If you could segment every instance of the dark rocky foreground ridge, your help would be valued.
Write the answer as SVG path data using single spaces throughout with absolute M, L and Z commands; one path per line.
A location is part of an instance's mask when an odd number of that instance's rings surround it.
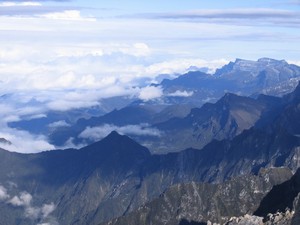
M 285 168 L 272 168 L 270 169 L 262 169 L 258 176 L 250 175 L 239 176 L 220 184 L 200 183 L 194 183 L 196 182 L 175 185 L 169 188 L 159 197 L 141 207 L 137 210 L 125 216 L 116 219 L 101 225 L 124 225 L 128 224 L 135 225 L 150 224 L 163 225 L 177 225 L 182 224 L 186 221 L 192 221 L 205 224 L 208 220 L 214 223 L 224 223 L 229 220 L 232 216 L 242 216 L 248 213 L 252 213 L 258 208 L 259 204 L 263 198 L 271 189 L 275 185 L 287 180 L 292 176 L 291 171 Z
M 125 216 L 120 217 L 107 223 L 103 223 L 100 225 L 150 224 L 183 225 L 181 224 L 192 225 L 218 225 L 222 224 L 229 225 L 298 225 L 300 221 L 299 193 L 300 189 L 300 170 L 297 170 L 296 174 L 291 177 L 290 171 L 285 168 L 271 168 L 269 169 L 262 169 L 257 176 L 248 175 L 234 178 L 221 184 L 208 184 L 192 183 L 176 185 L 166 190 L 160 197 L 141 207 L 137 210 Z M 287 181 L 281 183 L 279 182 L 286 179 L 290 177 Z M 277 182 L 281 184 L 274 184 Z
M 257 174 L 265 168 L 286 166 L 295 172 L 299 166 L 300 142 L 299 134 L 300 130 L 299 121 L 300 85 L 294 92 L 282 98 L 282 105 L 266 119 L 261 122 L 259 126 L 255 126 L 230 140 L 213 141 L 201 150 L 191 149 L 165 155 L 151 155 L 147 149 L 126 136 L 113 132 L 102 140 L 79 150 L 70 149 L 45 152 L 37 154 L 21 154 L 8 152 L 4 150 L 0 150 L 0 207 L 1 213 L 0 224 L 35 224 L 49 222 L 63 224 L 98 224 L 132 212 L 148 202 L 153 200 L 170 188 L 171 192 L 176 188 L 184 193 L 190 188 L 188 183 L 194 182 L 198 183 L 202 182 L 213 183 L 226 181 L 232 178 L 252 174 Z M 202 184 L 210 186 L 218 189 L 216 184 Z M 201 186 L 197 189 L 200 196 Z M 212 197 L 215 192 L 211 192 Z

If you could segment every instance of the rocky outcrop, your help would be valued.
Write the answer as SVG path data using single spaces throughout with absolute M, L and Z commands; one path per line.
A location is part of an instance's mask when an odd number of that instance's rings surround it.
M 166 190 L 160 197 L 141 207 L 136 211 L 105 224 L 110 225 L 124 225 L 128 224 L 135 225 L 149 225 L 147 224 L 164 225 L 166 224 L 171 225 L 179 224 L 182 220 L 202 222 L 210 220 L 214 223 L 225 223 L 231 216 L 241 216 L 247 213 L 253 213 L 262 199 L 271 189 L 273 185 L 278 184 L 287 179 L 291 176 L 290 171 L 285 168 L 272 168 L 274 169 L 263 170 L 256 176 L 247 175 L 231 179 L 231 180 L 221 184 L 192 183 L 176 185 Z

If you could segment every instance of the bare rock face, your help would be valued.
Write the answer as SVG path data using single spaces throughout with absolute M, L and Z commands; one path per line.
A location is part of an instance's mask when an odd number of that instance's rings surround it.
M 264 225 L 263 220 L 263 218 L 255 216 L 253 216 L 246 214 L 245 216 L 241 217 L 233 217 L 225 224 L 228 225 Z
M 226 223 L 224 224 L 229 225 L 291 225 L 292 217 L 293 219 L 294 212 L 287 209 L 286 212 L 283 213 L 279 212 L 275 214 L 269 214 L 265 222 L 264 219 L 264 218 L 253 215 L 250 215 L 246 214 L 245 216 L 239 217 L 233 217 Z
M 136 225 L 144 225 L 149 224 L 162 225 L 166 224 L 171 225 L 183 224 L 183 221 L 195 221 L 204 224 L 209 220 L 211 224 L 225 224 L 229 219 L 231 225 L 239 224 L 246 225 L 256 225 L 258 221 L 262 221 L 263 217 L 242 216 L 248 213 L 253 213 L 262 199 L 271 189 L 273 185 L 278 184 L 289 178 L 291 174 L 286 168 L 275 168 L 261 171 L 258 176 L 248 175 L 234 178 L 224 183 L 218 184 L 196 183 L 179 184 L 173 186 L 165 191 L 160 197 L 141 207 L 138 210 L 104 224 L 115 225 L 123 225 L 127 224 Z M 241 217 L 231 218 L 233 216 L 239 216 Z M 192 222 L 188 224 L 194 224 Z

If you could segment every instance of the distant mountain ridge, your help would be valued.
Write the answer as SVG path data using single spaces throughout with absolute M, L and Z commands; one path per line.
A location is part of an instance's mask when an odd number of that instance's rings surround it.
M 154 85 L 163 89 L 163 96 L 157 99 L 146 101 L 135 101 L 125 107 L 102 116 L 96 116 L 89 118 L 82 118 L 68 127 L 61 127 L 54 130 L 50 133 L 50 140 L 53 145 L 61 146 L 71 139 L 77 144 L 90 144 L 91 140 L 81 138 L 79 134 L 89 127 L 91 128 L 104 125 L 117 126 L 137 125 L 146 124 L 151 127 L 162 128 L 162 137 L 142 136 L 128 134 L 137 141 L 147 146 L 152 152 L 159 153 L 182 150 L 189 147 L 201 148 L 214 139 L 220 140 L 224 138 L 231 138 L 243 131 L 253 126 L 259 118 L 265 113 L 263 108 L 270 108 L 269 104 L 273 104 L 274 110 L 281 103 L 274 96 L 281 96 L 290 92 L 297 86 L 298 80 L 300 80 L 300 67 L 289 64 L 283 60 L 277 60 L 266 58 L 262 58 L 256 61 L 238 59 L 219 69 L 212 75 L 197 71 L 190 72 L 172 80 L 166 78 L 159 84 Z M 185 120 L 193 121 L 193 118 L 188 119 L 193 113 L 197 112 L 197 108 L 205 107 L 208 108 L 207 103 L 216 103 L 220 104 L 221 99 L 232 96 L 231 97 L 237 96 L 250 96 L 256 100 L 255 105 L 253 100 L 251 104 L 254 108 L 244 106 L 239 109 L 227 111 L 228 118 L 225 114 L 222 117 L 215 112 L 215 116 L 211 115 L 211 118 L 206 117 L 206 124 L 197 122 L 198 129 L 193 124 L 189 124 L 190 129 L 180 133 L 187 137 L 181 137 L 183 143 L 179 142 L 178 134 L 170 133 L 166 127 L 170 127 L 172 122 L 177 123 L 181 123 Z M 274 97 L 262 97 L 262 95 L 270 94 Z M 219 124 L 227 120 L 227 125 Z M 215 108 L 222 114 L 223 110 Z M 240 97 L 249 102 L 252 100 Z M 193 127 L 199 131 L 192 131 Z M 160 138 L 163 142 L 159 146 Z M 227 102 L 223 102 L 224 108 Z M 178 129 L 182 126 L 178 124 Z

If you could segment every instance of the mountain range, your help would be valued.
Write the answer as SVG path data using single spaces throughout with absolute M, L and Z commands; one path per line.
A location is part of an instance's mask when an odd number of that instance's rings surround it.
M 102 138 L 107 135 L 113 130 L 120 127 L 122 128 L 133 125 L 137 128 L 146 130 L 150 127 L 164 127 L 163 123 L 169 123 L 169 120 L 191 116 L 191 111 L 196 112 L 207 103 L 215 103 L 227 93 L 231 93 L 240 96 L 247 96 L 255 99 L 258 105 L 263 103 L 259 100 L 260 94 L 266 94 L 279 97 L 292 91 L 296 86 L 300 77 L 300 67 L 290 64 L 283 60 L 277 60 L 266 58 L 262 58 L 256 61 L 238 59 L 217 70 L 214 74 L 207 74 L 200 71 L 192 71 L 185 74 L 181 75 L 174 79 L 164 79 L 158 84 L 151 85 L 160 88 L 163 92 L 163 96 L 145 101 L 138 99 L 138 96 L 123 97 L 117 97 L 99 100 L 99 106 L 92 108 L 84 108 L 65 112 L 53 111 L 45 112 L 43 118 L 22 117 L 17 121 L 8 123 L 9 127 L 28 131 L 35 134 L 42 134 L 48 136 L 50 143 L 56 146 L 64 146 L 71 141 L 80 146 L 90 144 Z M 205 129 L 195 133 L 195 131 L 187 131 L 194 136 L 193 140 L 187 137 L 186 143 L 191 142 L 191 145 L 178 145 L 168 146 L 169 142 L 164 141 L 162 145 L 158 146 L 159 141 L 158 134 L 154 135 L 146 135 L 150 132 L 144 132 L 144 135 L 140 135 L 135 132 L 123 133 L 146 146 L 153 152 L 158 153 L 162 153 L 181 150 L 188 147 L 195 147 L 200 148 L 211 141 L 212 138 L 220 139 L 224 136 L 221 134 L 206 133 Z M 244 121 L 240 128 L 235 131 L 233 130 L 230 138 L 253 125 L 258 115 L 264 106 L 261 104 L 255 113 L 253 118 L 242 118 Z M 99 128 L 106 134 L 94 138 L 79 135 L 88 128 Z M 161 139 L 169 140 L 169 130 L 166 130 L 166 136 Z M 200 126 L 215 126 L 206 124 L 197 124 Z M 232 120 L 236 120 L 238 115 L 234 115 Z M 115 129 L 101 129 L 103 128 L 114 127 Z M 230 121 L 227 129 L 231 129 Z M 34 104 L 39 104 L 36 100 Z M 267 105 L 271 102 L 267 100 Z M 210 122 L 214 124 L 214 119 Z M 214 128 L 218 133 L 218 128 Z M 175 136 L 178 134 L 171 134 Z
M 183 151 L 161 155 L 151 154 L 148 149 L 140 145 L 128 137 L 114 132 L 102 140 L 81 149 L 58 150 L 33 154 L 25 154 L 13 153 L 1 150 L 1 170 L 0 178 L 4 196 L 1 204 L 2 212 L 9 212 L 10 217 L 4 217 L 0 223 L 7 224 L 29 224 L 56 219 L 61 224 L 97 224 L 132 212 L 148 202 L 153 200 L 163 193 L 168 193 L 177 190 L 181 193 L 190 188 L 196 183 L 203 183 L 230 182 L 215 186 L 211 184 L 204 184 L 197 187 L 199 194 L 204 189 L 223 189 L 222 185 L 232 186 L 231 182 L 237 182 L 245 179 L 251 181 L 253 175 L 261 176 L 262 168 L 278 167 L 285 166 L 295 172 L 299 166 L 300 139 L 298 135 L 299 128 L 298 123 L 293 123 L 299 114 L 297 112 L 299 103 L 300 85 L 294 91 L 281 99 L 281 107 L 277 108 L 276 116 L 271 120 L 266 120 L 258 127 L 253 127 L 243 132 L 230 140 L 214 140 L 200 150 L 196 149 L 188 149 Z M 291 176 L 291 172 L 284 172 L 284 175 L 277 174 L 274 183 L 264 184 L 258 182 L 260 196 L 261 200 L 271 187 L 286 180 Z M 55 210 L 46 216 L 42 212 L 43 207 L 48 207 L 55 206 Z M 201 216 L 206 219 L 219 221 L 216 215 L 205 216 Z M 241 189 L 233 188 L 234 193 L 241 194 L 245 190 L 242 186 Z M 228 101 L 240 97 L 234 96 L 226 96 Z M 254 201 L 252 211 L 259 204 L 259 200 Z M 245 178 L 234 179 L 243 175 L 250 176 Z M 225 216 L 237 215 L 235 211 Z M 40 213 L 33 214 L 34 209 Z M 252 193 L 255 189 L 247 190 Z M 248 204 L 242 203 L 246 208 Z M 210 194 L 215 196 L 215 191 Z M 245 208 L 244 212 L 251 209 Z M 183 195 L 178 194 L 179 199 Z M 40 205 L 41 209 L 34 205 Z M 16 207 L 16 211 L 11 209 Z
M 33 224 L 70 225 L 93 224 L 97 225 L 146 224 L 168 225 L 217 223 L 234 225 L 236 221 L 259 220 L 271 223 L 270 214 L 283 213 L 289 224 L 295 224 L 299 219 L 300 210 L 297 198 L 299 192 L 300 138 L 300 83 L 289 94 L 283 87 L 288 83 L 292 89 L 300 74 L 299 68 L 286 62 L 264 58 L 257 61 L 237 60 L 216 71 L 214 75 L 197 72 L 188 73 L 173 80 L 163 80 L 160 84 L 165 94 L 161 99 L 145 102 L 138 100 L 129 100 L 125 106 L 101 115 L 92 110 L 93 116 L 80 117 L 76 114 L 69 113 L 65 115 L 77 115 L 66 121 L 69 125 L 47 131 L 43 129 L 56 119 L 63 120 L 62 114 L 54 114 L 49 121 L 43 120 L 39 126 L 29 127 L 36 119 L 10 123 L 10 126 L 21 129 L 35 129 L 36 133 L 47 134 L 53 143 L 59 146 L 71 139 L 75 144 L 83 144 L 87 146 L 76 149 L 55 150 L 32 154 L 21 154 L 0 149 L 0 213 L 0 224 L 29 225 Z M 183 97 L 169 95 L 175 93 L 194 93 Z M 213 102 L 203 102 L 206 97 L 220 99 Z M 277 89 L 276 96 L 268 96 L 260 93 L 270 93 Z M 13 144 L 9 140 L 1 139 L 6 144 Z M 226 87 L 234 93 L 224 93 Z M 213 93 L 208 96 L 202 93 Z M 293 212 L 287 213 L 286 208 Z

